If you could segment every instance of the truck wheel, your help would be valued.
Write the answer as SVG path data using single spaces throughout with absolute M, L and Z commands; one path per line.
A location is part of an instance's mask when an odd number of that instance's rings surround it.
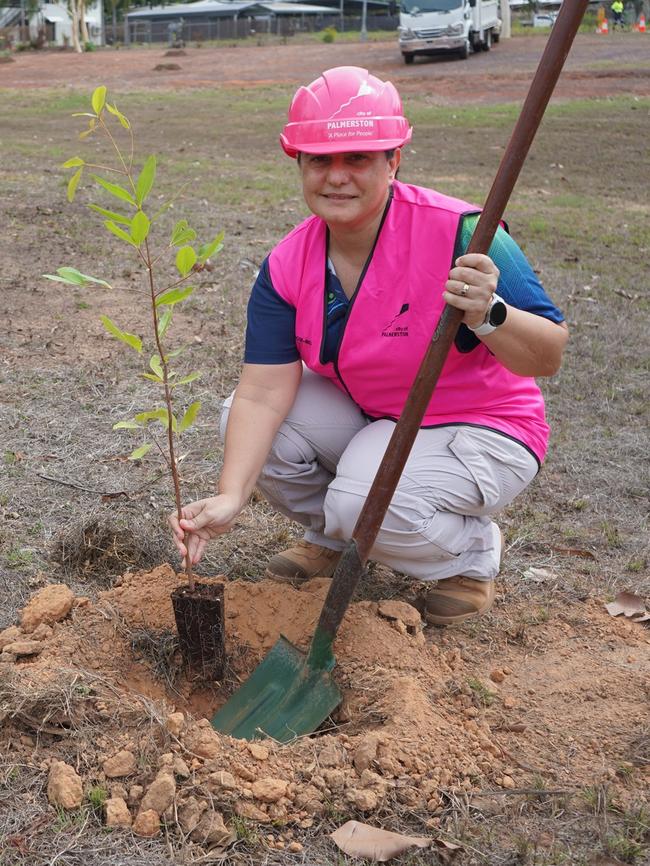
M 468 58 L 470 51 L 470 45 L 469 40 L 466 40 L 463 46 L 458 53 L 460 59 L 464 60 Z
M 408 65 L 413 64 L 414 60 L 414 54 L 403 54 L 404 63 Z
M 492 33 L 491 29 L 485 30 L 484 38 L 481 44 L 482 51 L 490 51 L 492 44 Z

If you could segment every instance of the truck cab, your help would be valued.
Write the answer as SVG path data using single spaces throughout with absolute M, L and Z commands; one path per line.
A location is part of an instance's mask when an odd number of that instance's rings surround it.
M 465 60 L 472 51 L 491 49 L 492 44 L 499 41 L 501 26 L 499 15 L 499 0 L 400 0 L 399 46 L 405 63 L 412 63 L 417 55 L 432 55 L 440 53 L 453 52 Z

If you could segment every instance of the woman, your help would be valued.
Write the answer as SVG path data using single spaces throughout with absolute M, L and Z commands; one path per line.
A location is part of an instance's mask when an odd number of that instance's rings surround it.
M 197 563 L 208 540 L 228 531 L 256 486 L 278 510 L 301 523 L 306 530 L 303 542 L 270 558 L 268 577 L 297 583 L 318 575 L 330 576 L 350 535 L 445 302 L 464 311 L 461 325 L 396 492 L 377 537 L 371 558 L 427 582 L 425 616 L 430 623 L 451 624 L 485 613 L 493 603 L 504 541 L 491 515 L 509 503 L 534 478 L 545 455 L 548 436 L 542 397 L 533 377 L 553 375 L 559 367 L 568 332 L 562 316 L 543 291 L 524 255 L 501 228 L 488 255 L 463 255 L 477 217 L 473 205 L 396 181 L 403 146 L 412 135 L 395 88 L 355 66 L 332 69 L 295 94 L 281 140 L 285 153 L 297 159 L 305 200 L 313 215 L 282 240 L 264 262 L 249 300 L 245 360 L 240 382 L 224 407 L 225 453 L 218 495 L 185 506 L 182 520 L 170 519 L 179 553 Z

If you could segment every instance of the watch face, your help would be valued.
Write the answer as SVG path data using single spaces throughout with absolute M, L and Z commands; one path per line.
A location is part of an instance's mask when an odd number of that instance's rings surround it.
M 493 326 L 497 327 L 503 324 L 507 315 L 507 308 L 505 303 L 500 300 L 496 300 L 491 307 L 489 315 L 489 324 Z

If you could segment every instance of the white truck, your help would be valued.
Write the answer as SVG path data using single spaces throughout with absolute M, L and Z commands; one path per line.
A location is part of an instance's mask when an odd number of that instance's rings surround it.
M 412 64 L 416 55 L 431 55 L 441 53 L 454 52 L 462 59 L 466 59 L 472 51 L 490 50 L 492 44 L 499 41 L 501 30 L 501 20 L 499 16 L 499 0 L 400 0 L 399 46 L 405 63 Z

